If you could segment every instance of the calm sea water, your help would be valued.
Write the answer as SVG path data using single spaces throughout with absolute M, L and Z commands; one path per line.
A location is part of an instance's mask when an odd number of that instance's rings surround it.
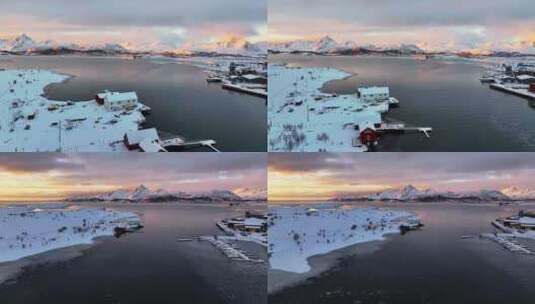
M 535 257 L 513 254 L 491 241 L 476 238 L 470 239 L 460 239 L 464 235 L 477 235 L 494 231 L 489 221 L 498 216 L 510 215 L 518 211 L 519 207 L 480 206 L 474 205 L 428 204 L 408 205 L 374 204 L 397 209 L 414 211 L 421 217 L 425 225 L 424 230 L 411 232 L 402 236 L 396 235 L 381 243 L 375 253 L 359 253 L 359 244 L 351 249 L 354 254 L 340 260 L 334 268 L 318 277 L 310 279 L 302 284 L 282 291 L 269 297 L 269 303 L 393 303 L 397 304 L 430 303 L 436 304 L 467 303 L 533 303 L 535 296 L 533 285 L 535 278 Z
M 386 85 L 390 87 L 391 95 L 399 99 L 401 103 L 400 108 L 391 110 L 386 118 L 403 121 L 409 125 L 434 128 L 430 140 L 420 134 L 390 135 L 383 137 L 378 150 L 385 151 L 535 151 L 535 109 L 529 107 L 528 102 L 524 99 L 493 90 L 478 80 L 484 69 L 476 64 L 459 62 L 390 57 L 367 57 L 276 55 L 269 58 L 273 62 L 285 62 L 295 65 L 307 67 L 328 67 L 340 69 L 357 74 L 347 79 L 332 82 L 324 87 L 324 91 L 345 94 L 354 94 L 359 86 L 374 85 Z
M 264 99 L 228 91 L 221 89 L 220 85 L 206 83 L 204 71 L 194 66 L 163 61 L 131 60 L 115 58 L 58 56 L 12 57 L 0 57 L 0 68 L 35 68 L 48 69 L 77 76 L 66 83 L 48 86 L 46 94 L 49 98 L 57 100 L 91 100 L 96 93 L 106 89 L 120 91 L 137 91 L 140 101 L 152 108 L 152 114 L 147 117 L 147 124 L 167 133 L 182 135 L 189 139 L 214 139 L 221 150 L 225 151 L 256 152 L 266 151 L 266 108 Z
M 66 262 L 60 262 L 28 269 L 14 284 L 0 285 L 0 303 L 18 304 L 47 303 L 86 303 L 90 304 L 113 303 L 266 303 L 267 268 L 265 264 L 238 262 L 231 261 L 215 248 L 207 242 L 177 242 L 176 238 L 206 235 L 222 234 L 215 224 L 216 220 L 231 216 L 242 215 L 244 211 L 237 208 L 204 206 L 182 206 L 157 204 L 149 206 L 123 206 L 118 208 L 140 213 L 146 227 L 140 233 L 128 234 L 118 239 L 109 238 L 85 251 L 84 255 Z M 265 248 L 255 244 L 245 243 L 244 249 L 265 260 L 267 255 Z

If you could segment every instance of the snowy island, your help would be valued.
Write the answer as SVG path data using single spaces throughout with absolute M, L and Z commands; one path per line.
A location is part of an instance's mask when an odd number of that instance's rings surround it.
M 139 102 L 135 93 L 118 93 L 106 92 L 95 96 L 95 100 L 71 102 L 49 100 L 43 96 L 45 87 L 50 84 L 64 82 L 70 77 L 46 70 L 0 70 L 0 151 L 11 152 L 76 152 L 80 151 L 93 152 L 129 151 L 129 147 L 125 143 L 125 137 L 127 133 L 138 135 L 138 129 L 145 120 L 144 113 L 150 109 Z M 147 141 L 146 145 L 150 147 L 152 143 Z
M 74 206 L 48 205 L 16 206 L 0 207 L 0 263 L 14 261 L 30 256 L 56 249 L 78 245 L 93 243 L 95 238 L 105 236 L 111 236 L 115 234 L 140 228 L 141 226 L 140 218 L 132 212 L 122 212 L 100 208 L 85 208 Z
M 269 231 L 269 260 L 271 268 L 296 273 L 305 273 L 311 270 L 308 260 L 311 256 L 325 254 L 338 249 L 361 243 L 384 240 L 386 234 L 397 233 L 405 229 L 412 230 L 421 226 L 420 221 L 417 216 L 409 212 L 391 210 L 380 208 L 321 208 L 317 209 L 302 207 L 276 207 L 270 208 Z

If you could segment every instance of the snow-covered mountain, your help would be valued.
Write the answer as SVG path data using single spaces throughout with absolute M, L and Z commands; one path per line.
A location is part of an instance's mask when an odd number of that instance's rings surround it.
M 306 52 L 324 54 L 351 54 L 375 52 L 406 54 L 419 54 L 424 53 L 424 50 L 413 44 L 404 44 L 397 46 L 390 46 L 380 47 L 373 45 L 359 45 L 353 41 L 348 41 L 340 43 L 328 36 L 326 36 L 316 40 L 297 40 L 286 42 L 277 42 L 268 44 L 268 49 L 273 52 L 291 53 L 292 52 Z
M 255 201 L 266 201 L 267 199 L 267 189 L 265 188 L 239 188 L 232 191 L 239 196 L 244 200 Z
M 394 189 L 388 190 L 367 196 L 360 199 L 365 199 L 373 201 L 442 201 L 446 200 L 491 201 L 509 201 L 513 199 L 500 191 L 494 190 L 482 190 L 478 192 L 463 192 L 459 193 L 450 191 L 442 192 L 436 191 L 432 189 L 425 189 L 421 190 L 411 185 L 398 189 Z M 345 198 L 346 201 L 349 198 Z
M 198 53 L 207 54 L 235 55 L 250 56 L 261 56 L 267 54 L 267 43 L 251 43 L 243 38 L 237 37 L 230 37 L 211 43 L 195 46 L 188 45 L 181 49 L 177 49 L 170 44 L 161 42 L 148 44 L 122 43 L 91 44 L 82 46 L 74 43 L 58 43 L 52 40 L 42 41 L 36 41 L 27 35 L 23 34 L 11 39 L 0 39 L 0 51 L 19 54 L 53 54 L 80 53 L 101 54 L 106 55 L 140 53 L 150 52 L 159 54 L 190 55 Z
M 297 40 L 288 42 L 278 43 L 272 43 L 268 45 L 269 50 L 279 52 L 304 52 L 327 53 L 331 52 L 336 49 L 340 46 L 335 40 L 328 36 L 324 36 L 318 40 Z
M 67 200 L 72 201 L 116 201 L 139 202 L 155 202 L 178 201 L 184 200 L 201 201 L 248 201 L 248 198 L 243 198 L 231 191 L 225 190 L 214 190 L 206 192 L 189 193 L 183 192 L 170 192 L 163 189 L 159 189 L 155 191 L 151 191 L 148 187 L 141 185 L 140 186 L 131 191 L 123 190 L 118 190 L 106 193 L 90 196 L 72 197 Z
M 265 43 L 252 43 L 241 37 L 231 36 L 233 37 L 226 37 L 214 42 L 202 44 L 201 45 L 191 46 L 179 49 L 178 52 L 205 53 L 212 53 L 224 55 L 232 55 L 255 56 L 261 56 L 267 54 L 267 48 Z
M 535 189 L 527 188 L 523 188 L 515 186 L 508 186 L 510 187 L 502 188 L 501 192 L 513 199 L 518 200 L 535 200 Z
M 61 44 L 51 40 L 37 42 L 26 34 L 21 34 L 21 35 L 11 39 L 0 39 L 0 51 L 15 53 L 42 53 L 47 54 L 55 52 L 95 52 L 109 54 L 125 53 L 129 50 L 118 44 L 98 44 L 86 46 L 82 46 L 72 43 Z

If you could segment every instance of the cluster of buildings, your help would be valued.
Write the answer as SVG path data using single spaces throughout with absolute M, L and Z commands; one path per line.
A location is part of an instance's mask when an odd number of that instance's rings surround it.
M 207 79 L 208 82 L 222 82 L 222 88 L 233 91 L 240 92 L 260 97 L 267 98 L 267 85 L 268 81 L 267 68 L 267 62 L 247 62 L 241 63 L 231 62 L 229 65 L 228 72 L 222 75 L 210 74 Z
M 497 221 L 502 223 L 506 227 L 522 230 L 535 230 L 535 211 L 521 211 L 516 215 L 505 218 L 499 219 Z
M 535 100 L 535 63 L 517 63 L 516 65 L 506 64 L 501 65 L 499 72 L 491 75 L 485 75 L 479 79 L 484 83 L 490 83 L 491 88 L 509 93 L 529 99 Z
M 161 139 L 156 128 L 132 130 L 125 133 L 122 141 L 129 151 L 152 152 L 170 152 L 170 149 L 179 149 L 180 147 L 196 145 L 206 145 L 217 151 L 213 146 L 216 142 L 212 140 L 203 140 L 195 142 L 186 142 L 182 137 L 177 137 L 165 140 Z M 106 91 L 96 95 L 95 98 L 96 103 L 104 107 L 111 112 L 133 111 L 138 106 L 139 102 L 136 92 L 114 92 Z M 145 106 L 141 110 L 143 114 L 149 114 L 151 109 Z
M 244 233 L 267 233 L 267 221 L 268 217 L 264 214 L 250 212 L 246 212 L 245 217 L 238 217 L 222 220 L 221 223 L 223 226 L 235 232 Z

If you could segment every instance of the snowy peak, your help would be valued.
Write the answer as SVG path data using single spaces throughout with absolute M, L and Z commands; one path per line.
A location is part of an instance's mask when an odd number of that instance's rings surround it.
M 267 189 L 265 188 L 238 188 L 233 191 L 236 195 L 240 196 L 243 200 L 256 201 L 267 201 Z
M 535 189 L 516 187 L 518 186 L 510 186 L 501 190 L 502 193 L 513 199 L 518 200 L 535 200 Z
M 235 55 L 254 56 L 265 55 L 267 52 L 266 48 L 262 46 L 264 44 L 260 43 L 255 44 L 248 41 L 242 37 L 230 36 L 231 37 L 226 37 L 214 42 L 205 44 L 189 49 L 183 49 L 179 51 L 183 52 L 186 51 L 196 53 L 213 53 L 225 55 Z
M 24 52 L 30 49 L 36 48 L 36 44 L 34 40 L 25 34 L 16 37 L 12 39 L 1 40 L 3 41 L 0 45 L 0 46 L 3 50 L 15 52 Z
M 141 185 L 135 189 L 132 193 L 130 197 L 131 200 L 136 201 L 143 200 L 147 198 L 151 195 L 151 191 L 145 186 L 143 185 Z
M 335 40 L 328 36 L 326 36 L 317 41 L 314 47 L 314 52 L 326 53 L 330 52 L 338 47 L 338 43 Z

